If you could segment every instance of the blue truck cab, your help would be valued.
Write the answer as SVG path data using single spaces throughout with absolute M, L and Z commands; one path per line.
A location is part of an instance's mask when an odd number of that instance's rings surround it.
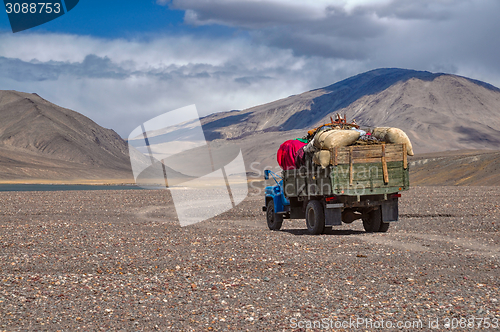
M 267 215 L 267 219 L 268 227 L 272 230 L 278 230 L 281 228 L 283 220 L 283 216 L 290 211 L 290 201 L 285 197 L 283 187 L 283 180 L 280 176 L 273 172 L 269 170 L 264 170 L 264 177 L 267 181 L 271 176 L 274 180 L 276 184 L 271 186 L 265 186 L 265 206 L 263 206 L 263 210 Z

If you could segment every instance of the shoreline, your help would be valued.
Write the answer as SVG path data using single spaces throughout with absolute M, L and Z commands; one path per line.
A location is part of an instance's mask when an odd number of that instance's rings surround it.
M 135 185 L 135 181 L 131 179 L 109 179 L 89 180 L 85 179 L 71 180 L 47 180 L 37 179 L 33 180 L 0 180 L 0 185 L 85 185 L 108 186 L 126 186 Z

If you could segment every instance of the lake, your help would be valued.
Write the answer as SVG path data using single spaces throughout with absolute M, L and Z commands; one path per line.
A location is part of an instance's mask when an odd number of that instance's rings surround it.
M 3 191 L 65 191 L 98 190 L 136 190 L 143 189 L 134 185 L 82 185 L 46 184 L 0 184 L 0 192 Z

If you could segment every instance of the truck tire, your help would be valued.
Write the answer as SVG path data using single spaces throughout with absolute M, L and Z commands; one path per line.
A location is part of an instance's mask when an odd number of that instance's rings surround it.
M 366 232 L 370 233 L 374 232 L 378 232 L 381 227 L 382 223 L 382 218 L 381 209 L 379 208 L 380 209 L 370 211 L 367 217 L 363 218 L 363 226 Z
M 281 229 L 283 220 L 283 215 L 274 213 L 274 201 L 270 200 L 267 205 L 266 215 L 267 219 L 268 228 L 271 230 L 277 231 Z
M 307 205 L 306 210 L 306 222 L 309 233 L 313 235 L 321 234 L 325 227 L 325 215 L 323 206 L 320 201 L 315 200 L 311 200 Z

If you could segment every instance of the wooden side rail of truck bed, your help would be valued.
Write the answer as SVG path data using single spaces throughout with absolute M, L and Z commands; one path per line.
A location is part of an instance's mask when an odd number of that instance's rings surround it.
M 363 146 L 353 146 L 330 149 L 330 165 L 326 168 L 316 165 L 308 165 L 298 169 L 283 171 L 283 186 L 286 197 L 296 197 L 334 195 L 345 195 L 352 196 L 382 194 L 398 192 L 409 188 L 409 173 L 406 148 L 406 144 L 374 144 Z

